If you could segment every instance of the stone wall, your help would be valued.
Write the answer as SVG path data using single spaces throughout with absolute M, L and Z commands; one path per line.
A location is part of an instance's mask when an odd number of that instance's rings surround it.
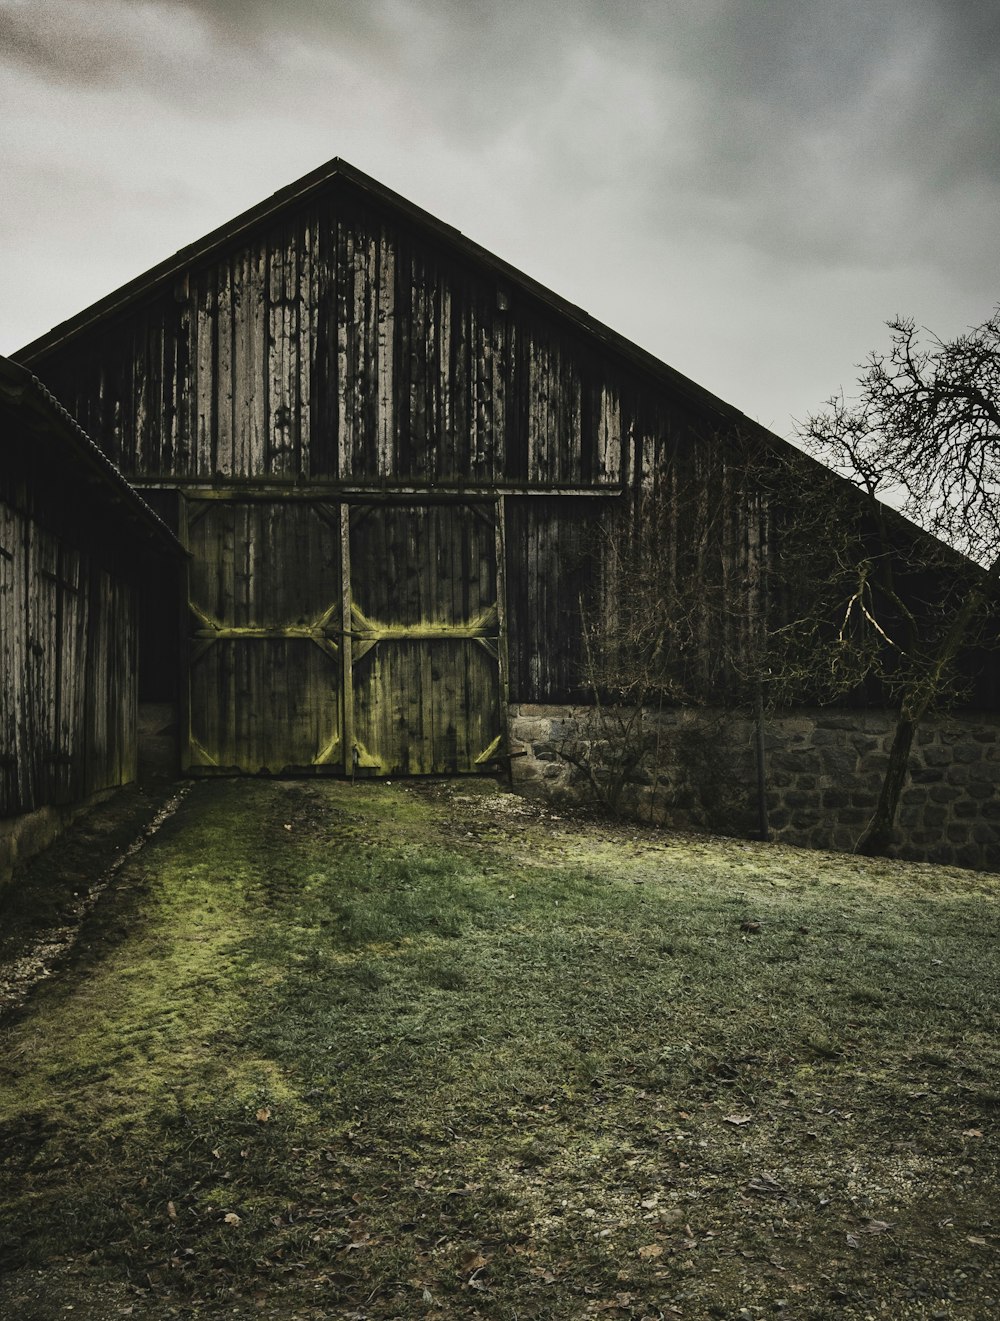
M 850 851 L 874 809 L 893 731 L 893 713 L 811 709 L 768 717 L 765 728 L 766 805 L 772 839 L 809 847 Z M 673 710 L 646 714 L 641 733 L 643 755 L 622 789 L 620 807 L 627 815 L 677 828 L 750 836 L 758 830 L 757 769 L 754 723 L 721 712 Z M 928 717 L 917 733 L 890 853 L 895 856 L 1000 871 L 1000 716 L 993 714 Z M 559 801 L 595 798 L 585 764 L 590 763 L 602 785 L 610 782 L 615 766 L 590 707 L 518 706 L 510 710 L 514 784 Z

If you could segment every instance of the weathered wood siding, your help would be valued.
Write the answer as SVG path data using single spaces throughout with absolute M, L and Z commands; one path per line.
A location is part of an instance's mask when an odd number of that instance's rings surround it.
M 389 218 L 322 202 L 189 274 L 145 304 L 32 366 L 127 475 L 192 480 L 308 477 L 363 482 L 586 484 L 617 481 L 620 474 L 620 406 L 618 388 L 582 335 L 568 338 L 552 317 L 527 304 L 499 310 L 497 281 L 449 257 Z
M 59 528 L 51 526 L 25 485 L 0 478 L 0 816 L 20 815 L 47 804 L 65 805 L 84 799 L 96 791 L 133 780 L 136 772 L 136 587 L 107 562 L 69 542 Z
M 194 509 L 202 493 L 235 502 L 232 515 L 210 515 L 192 534 L 194 603 L 229 633 L 214 645 L 191 650 L 192 764 L 274 769 L 306 764 L 348 771 L 356 755 L 397 770 L 471 768 L 491 739 L 503 701 L 558 702 L 585 696 L 581 640 L 581 599 L 613 612 L 621 587 L 601 558 L 608 539 L 634 528 L 649 491 L 673 480 L 686 501 L 694 475 L 706 508 L 724 499 L 715 418 L 695 401 L 670 390 L 546 302 L 393 211 L 349 190 L 309 199 L 192 263 L 184 273 L 31 363 L 115 461 L 137 481 L 186 488 Z M 497 648 L 510 659 L 505 682 L 481 644 L 398 639 L 344 670 L 342 638 L 327 628 L 328 654 L 303 641 L 235 635 L 238 627 L 288 628 L 298 617 L 316 619 L 339 572 L 342 598 L 399 625 L 412 614 L 407 596 L 433 552 L 433 517 L 420 525 L 429 545 L 392 534 L 393 515 L 375 518 L 382 539 L 368 546 L 353 515 L 346 562 L 312 544 L 322 534 L 314 515 L 279 514 L 280 503 L 312 492 L 332 505 L 359 488 L 375 492 L 465 490 L 498 494 L 507 553 L 490 567 L 497 605 L 506 583 L 507 609 Z M 748 559 L 756 534 L 736 509 L 722 545 L 689 545 L 694 525 L 686 503 L 663 548 L 682 572 L 713 573 L 731 597 L 734 620 L 747 606 Z M 442 567 L 457 576 L 434 606 L 445 618 L 448 591 L 475 592 L 467 563 Z M 275 501 L 263 523 L 238 512 L 253 491 Z M 249 582 L 273 595 L 259 615 L 239 606 Z M 719 661 L 706 653 L 703 669 L 714 673 Z M 300 601 L 306 581 L 317 593 Z M 328 557 L 329 581 L 316 558 Z

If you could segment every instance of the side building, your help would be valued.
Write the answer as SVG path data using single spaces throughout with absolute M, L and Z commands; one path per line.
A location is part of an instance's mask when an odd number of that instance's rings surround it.
M 186 556 L 176 539 L 36 377 L 8 359 L 0 357 L 0 884 L 8 878 L 15 864 L 45 846 L 72 815 L 104 793 L 135 779 L 137 771 L 138 639 L 140 600 L 159 581 L 175 581 Z

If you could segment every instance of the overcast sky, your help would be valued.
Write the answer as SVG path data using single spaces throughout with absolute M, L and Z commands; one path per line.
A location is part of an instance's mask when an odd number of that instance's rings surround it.
M 887 340 L 883 322 L 900 311 L 947 337 L 986 318 L 1000 299 L 1000 2 L 991 0 L 276 0 L 0 0 L 0 251 L 3 273 L 0 352 L 9 353 L 178 249 L 335 155 L 347 159 L 783 435 L 841 385 L 849 387 L 866 352 Z

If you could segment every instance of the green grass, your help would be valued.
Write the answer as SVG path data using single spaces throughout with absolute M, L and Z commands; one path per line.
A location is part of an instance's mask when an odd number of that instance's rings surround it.
M 220 782 L 200 785 L 104 897 L 87 924 L 77 961 L 40 989 L 0 1041 L 0 1135 L 4 1157 L 2 1308 L 40 1277 L 80 1316 L 125 1315 L 561 1318 L 600 1316 L 988 1317 L 1000 1309 L 997 1266 L 997 880 L 972 873 L 600 826 L 524 812 L 490 783 L 412 786 Z

